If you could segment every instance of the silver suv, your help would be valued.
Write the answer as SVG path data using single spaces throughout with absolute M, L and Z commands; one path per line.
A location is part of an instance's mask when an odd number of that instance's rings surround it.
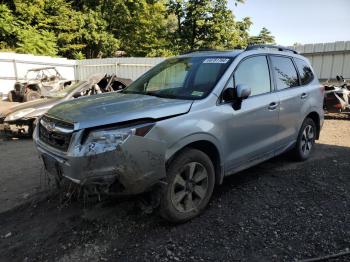
M 160 215 L 173 222 L 183 222 L 196 216 L 206 207 L 212 195 L 214 186 L 223 183 L 224 177 L 257 164 L 289 150 L 300 160 L 305 160 L 309 157 L 322 126 L 324 117 L 322 108 L 324 92 L 308 61 L 293 50 L 277 46 L 252 46 L 244 50 L 216 52 L 195 52 L 166 60 L 143 75 L 122 92 L 104 94 L 64 102 L 54 107 L 41 118 L 34 133 L 34 139 L 47 171 L 58 180 L 67 179 L 98 193 L 115 194 L 138 194 L 150 190 L 159 200 Z

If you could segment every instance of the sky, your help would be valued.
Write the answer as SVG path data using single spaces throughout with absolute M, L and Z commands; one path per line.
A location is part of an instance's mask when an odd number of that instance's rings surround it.
M 253 24 L 250 31 L 251 35 L 258 35 L 262 27 L 266 27 L 275 37 L 276 43 L 282 45 L 292 45 L 295 43 L 305 44 L 312 43 L 320 43 L 350 40 L 350 0 L 245 0 L 245 4 L 239 4 L 236 7 L 233 0 L 228 0 L 230 6 L 237 20 L 241 20 L 245 17 L 251 17 Z

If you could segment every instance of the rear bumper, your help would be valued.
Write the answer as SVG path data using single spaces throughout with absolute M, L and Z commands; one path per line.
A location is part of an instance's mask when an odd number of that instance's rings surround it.
M 101 193 L 123 195 L 139 194 L 147 190 L 159 182 L 165 175 L 165 144 L 161 142 L 137 136 L 131 136 L 124 142 L 111 151 L 82 155 L 84 145 L 79 144 L 70 146 L 67 152 L 61 152 L 43 143 L 38 137 L 36 129 L 33 137 L 40 156 L 48 173 L 54 176 L 58 179 L 67 179 L 77 184 L 88 187 L 93 186 Z M 76 137 L 79 137 L 82 132 L 73 133 L 72 142 L 81 140 Z

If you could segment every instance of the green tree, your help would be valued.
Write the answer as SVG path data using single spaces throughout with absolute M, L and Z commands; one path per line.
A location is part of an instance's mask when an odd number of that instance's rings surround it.
M 168 30 L 171 30 L 172 26 L 168 21 L 173 21 L 173 18 L 168 16 L 165 1 L 162 0 L 158 1 L 134 0 L 123 1 L 119 0 L 111 1 L 105 0 L 107 1 L 101 1 L 101 12 L 103 16 L 107 21 L 109 25 L 109 30 L 116 38 L 120 40 L 120 48 L 130 56 L 143 56 L 158 55 L 164 53 L 171 54 Z
M 4 4 L 0 4 L 0 49 L 4 50 L 8 50 L 15 45 L 16 39 L 17 24 L 11 10 Z
M 37 30 L 34 28 L 29 26 L 24 30 L 18 30 L 18 44 L 15 50 L 20 53 L 28 53 L 36 55 L 40 55 L 57 56 L 57 50 L 56 39 L 55 35 L 51 32 L 43 30 Z
M 248 42 L 249 42 L 250 45 L 255 44 L 275 44 L 275 40 L 271 33 L 267 28 L 263 27 L 258 36 L 254 36 L 250 37 Z
M 174 41 L 173 41 L 181 52 L 187 50 L 204 49 L 208 48 L 217 49 L 225 49 L 239 47 L 247 46 L 249 37 L 248 30 L 252 23 L 249 18 L 236 22 L 232 11 L 228 8 L 228 4 L 227 0 L 217 0 L 213 1 L 203 0 L 170 0 L 168 6 L 168 11 L 176 16 L 177 28 L 173 37 Z M 240 0 L 239 1 L 235 1 L 235 3 L 242 2 L 244 1 Z
M 130 56 L 169 56 L 193 49 L 211 48 L 216 49 L 242 48 L 251 43 L 272 43 L 274 39 L 270 32 L 264 27 L 257 37 L 249 37 L 249 29 L 252 23 L 249 18 L 245 18 L 241 21 L 236 21 L 232 12 L 228 7 L 228 0 L 83 0 L 0 0 L 0 49 L 44 55 L 55 55 L 78 59 L 115 56 L 119 50 Z M 244 0 L 232 0 L 235 4 L 244 3 Z

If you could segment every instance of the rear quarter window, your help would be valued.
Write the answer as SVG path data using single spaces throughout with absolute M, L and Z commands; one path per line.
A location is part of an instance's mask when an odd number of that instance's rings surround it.
M 288 57 L 272 56 L 271 57 L 273 72 L 275 77 L 277 88 L 277 90 L 281 90 L 292 87 L 299 86 L 299 81 L 296 69 L 295 68 L 291 58 Z
M 295 58 L 294 60 L 300 75 L 301 83 L 302 85 L 306 85 L 310 83 L 314 80 L 314 75 L 311 68 L 305 61 L 301 59 Z

